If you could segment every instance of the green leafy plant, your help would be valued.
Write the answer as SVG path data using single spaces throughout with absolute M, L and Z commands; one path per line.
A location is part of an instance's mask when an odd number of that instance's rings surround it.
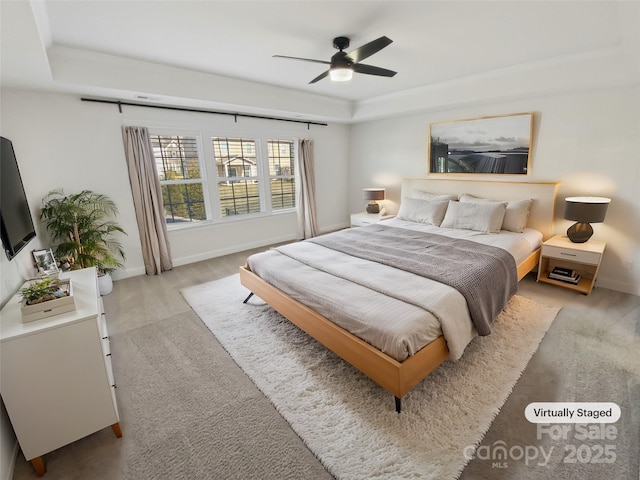
M 64 294 L 60 291 L 59 282 L 57 279 L 45 278 L 46 279 L 39 280 L 32 283 L 26 287 L 22 288 L 19 293 L 27 300 L 27 304 L 31 304 L 38 303 L 60 297 Z
M 74 269 L 96 266 L 100 273 L 107 273 L 122 267 L 121 260 L 125 260 L 126 256 L 122 245 L 114 235 L 118 233 L 126 234 L 124 230 L 112 219 L 118 212 L 116 205 L 108 196 L 88 190 L 84 190 L 78 194 L 65 195 L 62 189 L 58 189 L 48 193 L 43 200 L 41 217 L 46 228 L 54 240 L 60 242 L 55 249 L 58 259 L 68 259 Z

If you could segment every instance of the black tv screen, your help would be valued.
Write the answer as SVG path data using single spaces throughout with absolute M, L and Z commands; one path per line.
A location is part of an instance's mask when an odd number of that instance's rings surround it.
M 7 257 L 10 261 L 36 235 L 31 215 L 22 182 L 12 142 L 4 137 L 0 137 L 1 142 L 0 159 L 0 217 L 1 239 Z

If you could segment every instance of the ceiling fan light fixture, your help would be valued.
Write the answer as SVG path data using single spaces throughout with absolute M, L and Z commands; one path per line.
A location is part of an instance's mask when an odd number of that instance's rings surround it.
M 343 82 L 350 81 L 353 76 L 353 70 L 350 68 L 340 67 L 338 68 L 334 68 L 330 69 L 329 75 L 331 80 L 335 82 Z
M 334 82 L 346 82 L 350 81 L 355 73 L 387 77 L 393 77 L 397 72 L 383 68 L 360 63 L 360 61 L 369 57 L 392 43 L 392 40 L 385 36 L 383 36 L 360 47 L 349 53 L 347 53 L 343 50 L 349 47 L 350 41 L 348 37 L 334 37 L 333 46 L 340 50 L 332 56 L 330 61 L 313 59 L 308 58 L 274 55 L 274 57 L 296 60 L 329 65 L 329 68 L 316 77 L 311 80 L 308 84 L 313 84 L 327 77 Z

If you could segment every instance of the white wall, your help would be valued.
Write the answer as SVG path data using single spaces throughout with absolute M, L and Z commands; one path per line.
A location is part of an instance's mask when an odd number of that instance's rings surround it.
M 564 233 L 572 222 L 563 219 L 564 197 L 572 195 L 608 196 L 612 199 L 605 222 L 594 226 L 594 238 L 605 240 L 607 245 L 598 281 L 601 286 L 634 294 L 640 294 L 640 87 L 630 87 L 554 96 L 542 96 L 513 101 L 409 115 L 352 125 L 350 164 L 350 207 L 352 212 L 363 210 L 361 187 L 385 186 L 392 201 L 399 202 L 400 180 L 404 177 L 426 177 L 428 123 L 493 115 L 535 111 L 531 172 L 526 181 L 561 181 L 556 206 L 556 234 Z
M 262 120 L 239 117 L 236 124 L 234 117 L 195 113 L 125 107 L 121 115 L 116 106 L 84 102 L 77 96 L 4 89 L 2 93 L 2 134 L 13 142 L 38 235 L 37 239 L 26 250 L 48 245 L 48 239 L 38 220 L 41 200 L 53 188 L 62 188 L 69 193 L 88 189 L 109 195 L 119 207 L 118 221 L 128 234 L 122 240 L 127 256 L 124 270 L 114 273 L 115 279 L 145 273 L 123 148 L 121 125 L 136 125 L 216 132 L 220 135 L 269 135 L 273 138 L 313 138 L 315 142 L 316 174 L 318 185 L 318 220 L 321 231 L 346 225 L 349 213 L 346 207 L 348 143 L 349 126 L 336 124 L 319 126 Z M 252 219 L 235 219 L 222 223 L 198 226 L 169 232 L 174 264 L 178 265 L 295 238 L 296 222 L 294 213 L 287 213 Z M 24 251 L 15 262 L 2 261 L 2 270 L 9 272 L 2 286 L 2 299 L 13 293 L 29 270 L 30 254 Z

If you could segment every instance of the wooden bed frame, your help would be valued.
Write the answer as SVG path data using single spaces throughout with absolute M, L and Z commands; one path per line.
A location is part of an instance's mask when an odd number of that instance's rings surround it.
M 394 395 L 396 403 L 396 411 L 401 412 L 401 398 L 449 356 L 447 345 L 442 335 L 415 354 L 400 362 L 387 355 L 261 279 L 246 266 L 240 267 L 240 282 L 253 294 L 258 296 L 287 319 Z M 463 193 L 498 200 L 520 199 L 529 198 L 533 199 L 528 226 L 541 231 L 545 240 L 553 235 L 554 212 L 557 183 L 539 183 L 422 179 L 404 179 L 402 186 L 402 196 L 410 196 L 412 191 L 419 190 L 442 194 Z M 518 281 L 538 265 L 540 253 L 539 249 L 518 265 Z

